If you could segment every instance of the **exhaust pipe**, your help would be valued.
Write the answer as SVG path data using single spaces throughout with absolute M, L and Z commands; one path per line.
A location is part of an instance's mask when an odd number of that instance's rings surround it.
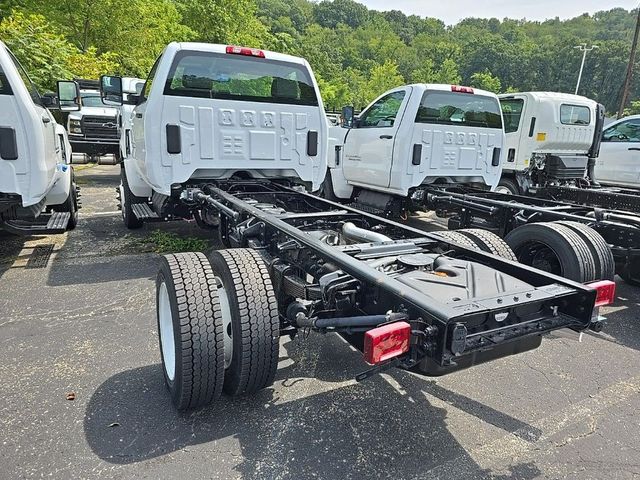
M 392 241 L 392 239 L 385 235 L 375 232 L 358 227 L 351 222 L 346 222 L 343 226 L 342 231 L 343 235 L 347 238 L 355 241 L 376 243 L 379 242 L 385 242 Z

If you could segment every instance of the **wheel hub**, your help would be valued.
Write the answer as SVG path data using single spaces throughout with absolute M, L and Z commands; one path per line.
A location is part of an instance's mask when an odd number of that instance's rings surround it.
M 223 322 L 224 348 L 224 363 L 225 369 L 229 368 L 231 364 L 233 356 L 233 334 L 231 314 L 231 309 L 228 294 L 220 278 L 216 276 L 217 289 L 221 310 L 221 314 Z

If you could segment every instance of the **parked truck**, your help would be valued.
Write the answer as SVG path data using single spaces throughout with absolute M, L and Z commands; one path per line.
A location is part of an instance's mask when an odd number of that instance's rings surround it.
M 80 94 L 80 109 L 69 114 L 67 120 L 67 128 L 71 144 L 74 152 L 84 154 L 91 162 L 100 163 L 105 155 L 113 155 L 115 163 L 120 161 L 118 117 L 118 109 L 103 104 L 100 95 L 100 85 L 98 80 L 76 79 Z
M 431 234 L 306 193 L 319 188 L 327 171 L 328 127 L 318 86 L 308 63 L 304 59 L 251 48 L 191 43 L 171 43 L 159 57 L 132 115 L 132 153 L 124 159 L 121 190 L 124 221 L 132 228 L 131 216 L 141 222 L 180 218 L 194 220 L 205 227 L 218 226 L 220 239 L 226 248 L 205 254 L 191 253 L 163 256 L 156 282 L 157 318 L 164 377 L 174 403 L 178 409 L 194 408 L 211 402 L 224 392 L 232 396 L 254 392 L 273 383 L 278 361 L 279 337 L 309 330 L 338 333 L 363 354 L 367 367 L 356 379 L 362 380 L 387 368 L 396 367 L 434 376 L 538 347 L 544 333 L 567 327 L 576 331 L 601 327 L 594 307 L 612 301 L 613 283 L 605 281 L 590 287 L 516 263 L 510 250 L 497 237 L 487 234 L 481 243 L 501 250 L 497 256 L 486 252 L 470 239 Z M 494 97 L 489 117 L 477 118 L 496 136 L 471 139 L 462 129 L 452 140 L 478 153 L 473 163 L 466 155 L 462 167 L 471 167 L 471 177 L 479 179 L 494 174 L 476 163 L 494 163 L 493 149 L 501 147 L 501 115 Z M 394 95 L 392 108 L 379 109 L 375 128 L 393 122 L 404 101 L 401 90 Z M 104 77 L 102 95 L 112 99 L 121 96 L 118 78 Z M 447 177 L 467 176 L 445 164 Z M 429 145 L 429 135 L 411 132 L 424 145 Z
M 25 70 L 5 44 L 0 41 L 0 229 L 19 234 L 38 234 L 61 233 L 76 226 L 78 215 L 78 205 L 77 190 L 70 161 L 72 151 L 65 129 L 57 123 L 49 108 L 56 107 L 53 95 L 41 96 Z

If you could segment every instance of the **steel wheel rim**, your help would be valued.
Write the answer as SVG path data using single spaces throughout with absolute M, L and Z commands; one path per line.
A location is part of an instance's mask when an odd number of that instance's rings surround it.
M 229 368 L 231 364 L 233 356 L 233 332 L 232 325 L 231 308 L 227 291 L 224 286 L 220 278 L 216 276 L 217 287 L 217 291 L 220 305 L 223 324 L 224 348 L 224 365 L 225 369 Z
M 497 186 L 495 192 L 498 193 L 509 195 L 512 195 L 512 193 L 507 187 L 501 186 Z
M 169 380 L 173 381 L 175 377 L 175 342 L 172 315 L 167 286 L 163 281 L 159 289 L 158 300 L 159 329 L 161 348 L 165 372 Z

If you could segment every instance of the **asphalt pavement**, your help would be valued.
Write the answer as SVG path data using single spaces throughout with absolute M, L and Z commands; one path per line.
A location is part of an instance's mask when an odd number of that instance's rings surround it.
M 163 382 L 155 321 L 154 282 L 160 256 L 145 249 L 145 239 L 156 229 L 206 238 L 208 234 L 187 223 L 153 224 L 131 233 L 122 226 L 114 190 L 118 183 L 118 166 L 82 166 L 78 173 L 84 204 L 77 229 L 64 235 L 27 238 L 0 236 L 0 478 L 75 478 L 348 479 L 515 478 L 640 479 L 640 288 L 629 287 L 619 279 L 616 305 L 601 312 L 609 318 L 603 334 L 584 334 L 581 340 L 555 335 L 545 338 L 540 349 L 435 379 L 394 370 L 357 384 L 353 377 L 365 368 L 360 356 L 335 335 L 282 338 L 279 368 L 274 386 L 256 395 L 233 400 L 225 398 L 210 407 L 192 413 L 177 413 L 173 408 Z M 428 217 L 418 220 L 428 229 L 439 228 Z

